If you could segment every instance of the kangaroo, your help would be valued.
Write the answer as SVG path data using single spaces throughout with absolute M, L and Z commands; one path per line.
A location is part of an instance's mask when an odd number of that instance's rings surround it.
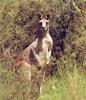
M 33 71 L 37 72 L 38 70 L 36 66 L 40 67 L 41 68 L 42 68 L 47 65 L 48 65 L 50 61 L 51 53 L 53 45 L 53 41 L 49 33 L 49 19 L 51 18 L 51 14 L 41 15 L 43 14 L 37 14 L 37 16 L 39 20 L 39 30 L 37 34 L 37 38 L 24 50 L 19 54 L 17 56 L 15 60 L 16 61 L 15 72 L 16 73 L 18 73 L 18 70 L 21 69 L 23 73 L 26 69 L 26 72 L 25 77 L 26 77 L 30 80 L 32 80 L 33 75 L 32 72 Z M 44 72 L 42 73 L 41 71 L 42 75 Z

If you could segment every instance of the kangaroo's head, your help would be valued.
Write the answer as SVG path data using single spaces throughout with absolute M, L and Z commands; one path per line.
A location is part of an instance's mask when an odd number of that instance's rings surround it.
M 37 16 L 39 18 L 39 22 L 40 26 L 44 31 L 48 30 L 49 26 L 49 19 L 51 18 L 51 14 L 49 13 L 44 15 L 40 13 L 38 13 Z

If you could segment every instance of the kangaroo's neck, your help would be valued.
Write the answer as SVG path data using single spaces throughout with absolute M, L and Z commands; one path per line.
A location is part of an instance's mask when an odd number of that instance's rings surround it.
M 42 51 L 42 43 L 43 39 L 49 35 L 49 29 L 43 32 L 44 33 L 39 33 L 39 36 L 37 37 L 38 39 L 36 50 L 39 54 L 40 51 Z
M 37 36 L 38 39 L 42 39 L 46 37 L 48 34 L 49 36 L 49 28 L 46 30 L 39 30 Z

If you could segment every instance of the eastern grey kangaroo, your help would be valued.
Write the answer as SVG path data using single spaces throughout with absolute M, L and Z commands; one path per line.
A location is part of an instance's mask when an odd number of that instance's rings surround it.
M 37 32 L 37 36 L 36 40 L 31 43 L 26 49 L 19 54 L 17 55 L 16 60 L 15 73 L 19 72 L 18 71 L 18 70 L 22 70 L 20 71 L 23 72 L 25 76 L 25 78 L 29 79 L 31 82 L 33 75 L 34 70 L 36 73 L 37 69 L 36 71 L 37 67 L 35 66 L 38 66 L 42 68 L 47 65 L 48 65 L 50 60 L 52 48 L 53 46 L 53 41 L 49 33 L 49 20 L 51 16 L 51 14 L 47 14 L 43 15 L 41 14 L 37 14 L 38 20 L 39 18 L 39 23 L 40 27 L 39 27 L 41 31 L 40 30 L 38 34 Z M 43 71 L 42 73 L 42 70 L 37 73 L 45 74 L 44 73 Z M 41 87 L 40 90 L 41 92 Z

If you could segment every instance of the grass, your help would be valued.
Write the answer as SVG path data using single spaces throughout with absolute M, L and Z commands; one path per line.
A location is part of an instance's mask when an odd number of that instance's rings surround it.
M 65 74 L 58 77 L 56 76 L 54 76 L 48 79 L 49 78 L 46 78 L 43 86 L 43 95 L 39 96 L 37 100 L 86 100 L 86 79 L 84 74 L 81 73 L 83 72 L 78 72 L 78 71 L 76 68 L 72 73 L 68 72 L 65 72 Z M 18 83 L 20 82 L 16 81 L 10 69 L 8 68 L 2 68 L 3 64 L 0 64 L 0 100 L 28 100 L 28 95 L 27 97 L 28 93 L 27 95 L 28 92 L 27 92 L 29 84 L 24 82 L 22 83 Z M 22 94 L 24 91 L 25 95 Z M 13 96 L 12 97 L 12 98 L 9 97 Z M 14 97 L 13 95 L 14 93 Z M 8 99 L 9 98 L 11 99 Z
M 9 96 L 10 98 L 11 94 L 14 90 L 14 85 L 2 84 L 0 84 L 0 100 L 6 100 Z
M 85 87 L 86 80 L 84 75 L 81 75 L 77 73 L 79 72 L 75 72 L 71 75 L 70 73 L 66 73 L 68 74 L 62 77 L 63 78 L 58 79 L 54 77 L 48 81 L 46 83 L 44 86 L 44 92 L 42 96 L 38 98 L 40 99 L 37 100 L 86 100 L 86 85 Z

